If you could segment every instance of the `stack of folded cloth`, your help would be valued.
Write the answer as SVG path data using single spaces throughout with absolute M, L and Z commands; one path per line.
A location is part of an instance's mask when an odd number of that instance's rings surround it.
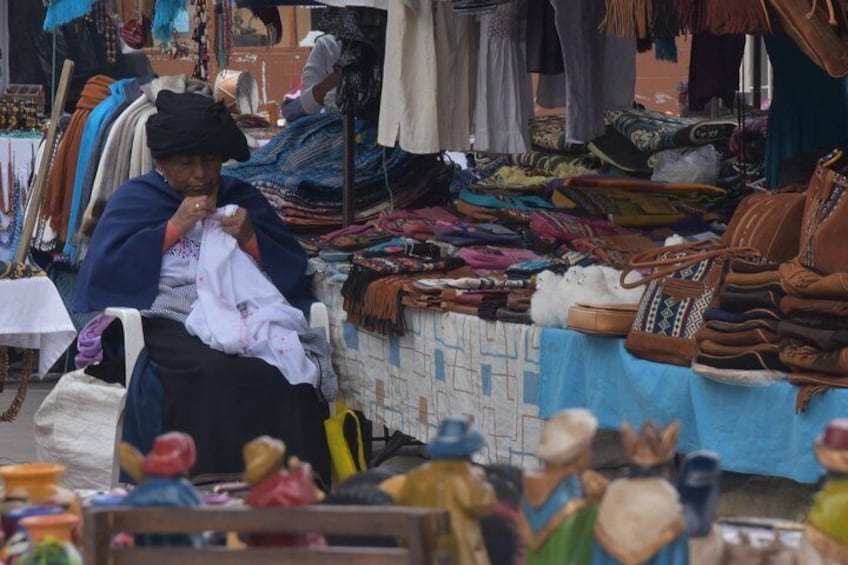
M 798 409 L 804 409 L 811 395 L 831 387 L 848 388 L 848 273 L 818 274 L 795 261 L 780 265 L 781 281 L 788 295 L 781 302 L 781 309 L 786 319 L 780 323 L 778 330 L 782 343 L 780 359 L 793 370 L 789 377 L 789 381 L 802 387 L 798 397 Z
M 720 291 L 718 308 L 708 309 L 704 314 L 705 324 L 695 335 L 699 350 L 692 367 L 695 372 L 711 379 L 738 385 L 766 385 L 775 380 L 785 379 L 789 368 L 781 361 L 778 328 L 782 318 L 780 306 L 784 294 L 778 270 L 779 265 L 774 263 L 756 263 L 735 259 Z

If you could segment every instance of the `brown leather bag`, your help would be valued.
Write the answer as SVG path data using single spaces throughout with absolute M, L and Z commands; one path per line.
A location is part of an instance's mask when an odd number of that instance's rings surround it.
M 848 39 L 843 21 L 839 22 L 836 16 L 840 15 L 834 5 L 835 0 L 768 0 L 782 28 L 814 63 L 833 77 L 840 78 L 848 76 Z
M 626 336 L 632 327 L 639 304 L 586 305 L 576 304 L 569 309 L 568 318 L 568 328 L 580 332 L 596 335 L 619 336 Z
M 647 285 L 625 344 L 626 349 L 635 356 L 664 363 L 686 366 L 690 365 L 698 350 L 694 336 L 704 323 L 703 313 L 713 305 L 720 284 L 731 260 L 735 258 L 749 258 L 756 261 L 759 253 L 749 248 L 729 248 L 716 238 L 699 242 L 666 247 L 647 251 L 632 258 L 628 268 L 622 271 L 620 283 L 623 288 L 634 288 L 640 285 Z M 633 270 L 652 272 L 636 282 L 626 282 L 626 276 Z
M 805 210 L 802 222 L 799 250 L 797 261 L 802 265 L 823 275 L 848 272 L 848 255 L 845 251 L 845 239 L 848 234 L 848 200 L 845 196 L 848 189 L 848 177 L 839 172 L 844 164 L 842 151 L 835 151 L 820 161 L 810 181 L 806 196 Z
M 748 196 L 742 200 L 732 217 L 727 229 L 723 235 L 722 240 L 728 247 L 751 247 L 758 251 L 768 260 L 774 262 L 784 262 L 798 255 L 802 220 L 806 196 L 802 193 L 776 193 L 760 192 Z

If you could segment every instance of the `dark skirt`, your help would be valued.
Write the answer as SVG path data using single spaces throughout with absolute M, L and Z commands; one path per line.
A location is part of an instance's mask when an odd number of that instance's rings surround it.
M 182 323 L 160 318 L 143 318 L 143 324 L 146 350 L 164 389 L 164 404 L 162 408 L 163 431 L 184 431 L 194 438 L 197 450 L 197 461 L 191 475 L 241 473 L 244 468 L 242 447 L 257 436 L 267 435 L 282 440 L 286 445 L 288 454 L 311 464 L 320 477 L 329 485 L 330 460 L 323 424 L 329 413 L 327 404 L 319 401 L 314 387 L 308 384 L 291 385 L 277 369 L 260 359 L 230 355 L 211 349 L 196 337 L 189 334 Z

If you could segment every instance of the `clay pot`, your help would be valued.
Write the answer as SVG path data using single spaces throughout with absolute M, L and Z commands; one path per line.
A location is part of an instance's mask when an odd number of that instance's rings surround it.
M 18 562 L 19 565 L 34 565 L 40 563 L 48 563 L 58 565 L 82 565 L 82 557 L 72 541 L 73 532 L 79 524 L 79 517 L 73 514 L 63 513 L 65 514 L 34 516 L 28 517 L 21 520 L 20 525 L 26 529 L 30 540 L 30 546 Z
M 81 513 L 80 503 L 73 491 L 59 485 L 59 479 L 66 469 L 63 465 L 51 463 L 28 463 L 0 467 L 0 477 L 4 482 L 4 494 L 3 503 L 11 505 L 15 504 L 28 506 L 51 505 L 59 505 L 65 507 L 78 517 Z

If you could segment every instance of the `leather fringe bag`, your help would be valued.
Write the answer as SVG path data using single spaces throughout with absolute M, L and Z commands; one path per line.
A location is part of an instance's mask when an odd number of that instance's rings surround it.
M 732 259 L 737 258 L 756 258 L 760 255 L 752 248 L 729 248 L 716 238 L 704 241 L 665 247 L 648 251 L 634 257 L 621 275 L 620 283 L 623 288 L 633 288 L 642 284 L 647 284 L 632 327 L 624 344 L 629 352 L 638 357 L 667 364 L 689 366 L 697 353 L 697 346 L 694 337 L 703 324 L 705 311 L 712 306 L 718 289 Z M 635 270 L 648 272 L 642 280 L 631 283 L 625 281 L 626 274 Z
M 748 196 L 741 201 L 732 217 L 721 240 L 729 247 L 750 247 L 755 249 L 771 262 L 784 262 L 797 256 L 806 197 L 804 193 L 781 193 L 759 192 Z
M 848 186 L 848 178 L 841 171 L 844 164 L 842 151 L 836 151 L 820 160 L 812 177 L 807 191 L 806 202 L 800 236 L 800 250 L 797 261 L 805 267 L 824 275 L 848 272 L 848 254 L 845 250 L 844 241 L 848 232 L 848 201 L 845 197 Z
M 847 4 L 842 0 L 772 0 L 768 1 L 783 29 L 812 61 L 834 78 L 841 78 L 848 75 L 848 36 L 845 17 Z

